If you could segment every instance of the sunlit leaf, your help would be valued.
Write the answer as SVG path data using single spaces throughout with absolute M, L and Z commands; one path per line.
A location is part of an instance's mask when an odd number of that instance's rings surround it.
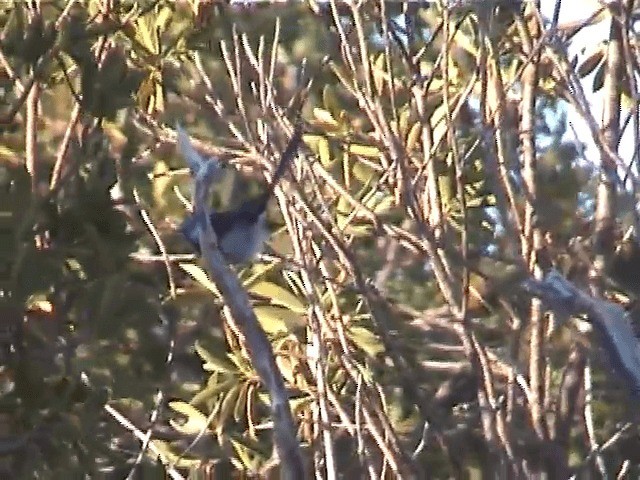
M 370 158 L 378 159 L 380 155 L 380 151 L 378 147 L 374 146 L 358 144 L 349 144 L 348 149 L 349 153 L 359 155 Z
M 392 207 L 395 201 L 393 195 L 387 194 L 381 194 L 377 194 L 372 196 L 365 204 L 365 206 L 374 212 L 378 214 L 386 212 Z
M 183 468 L 189 468 L 201 465 L 202 459 L 190 458 L 181 454 L 180 455 L 176 454 L 169 442 L 161 440 L 153 439 L 151 442 L 156 452 L 161 455 L 163 460 L 171 463 L 174 467 Z
M 217 416 L 217 428 L 220 433 L 224 427 L 224 426 L 227 421 L 232 415 L 236 407 L 236 405 L 241 388 L 242 384 L 236 384 L 227 392 L 225 396 Z
M 418 141 L 421 137 L 422 130 L 420 122 L 415 122 L 411 128 L 407 136 L 406 147 L 409 152 L 413 150 L 416 146 Z
M 160 32 L 164 31 L 168 25 L 172 21 L 173 13 L 172 9 L 166 6 L 159 11 L 157 15 L 154 23 L 156 28 L 160 30 Z
M 331 113 L 326 110 L 321 108 L 315 107 L 313 111 L 314 118 L 322 125 L 334 129 L 338 129 L 340 126 L 337 120 L 335 120 Z
M 255 307 L 254 311 L 262 327 L 267 334 L 286 333 L 291 332 L 297 328 L 303 327 L 305 323 L 301 315 L 287 308 L 268 305 Z
M 376 171 L 371 167 L 361 162 L 355 162 L 352 169 L 353 176 L 358 179 L 361 183 L 368 184 L 372 181 L 373 177 L 376 175 Z
M 238 441 L 232 438 L 231 441 L 232 445 L 242 465 L 245 469 L 249 471 L 253 471 L 257 470 L 260 464 L 261 460 L 260 456 L 257 456 L 254 451 L 247 446 Z
M 197 434 L 206 429 L 208 425 L 208 421 L 207 416 L 202 413 L 192 405 L 188 403 L 180 401 L 172 401 L 167 404 L 174 411 L 186 417 L 186 422 L 178 422 L 174 420 L 170 420 L 171 426 L 178 431 L 185 434 Z
M 374 83 L 375 88 L 378 95 L 382 95 L 386 77 L 385 64 L 385 54 L 381 52 L 373 63 L 372 61 L 372 71 Z
M 433 113 L 430 118 L 430 122 L 432 130 L 433 142 L 433 148 L 436 148 L 444 138 L 447 132 L 447 128 L 445 119 L 446 113 L 446 109 L 444 104 L 440 104 Z
M 207 371 L 212 371 L 226 373 L 237 373 L 237 370 L 233 363 L 228 360 L 226 352 L 219 352 L 220 356 L 217 356 L 205 349 L 199 341 L 196 341 L 195 348 L 196 352 L 204 362 L 203 369 Z
M 324 108 L 331 114 L 333 118 L 340 118 L 344 110 L 340 104 L 337 96 L 335 92 L 335 86 L 330 85 L 326 84 L 323 88 L 322 96 Z
M 358 348 L 362 350 L 370 356 L 374 357 L 381 353 L 385 350 L 384 346 L 378 337 L 369 330 L 363 327 L 355 326 L 350 326 L 347 334 L 348 336 Z
M 272 282 L 262 281 L 254 284 L 249 287 L 249 292 L 268 298 L 274 303 L 286 307 L 295 312 L 301 314 L 305 313 L 306 309 L 303 303 L 294 295 L 289 291 L 282 287 Z
M 238 399 L 235 405 L 233 415 L 235 421 L 240 422 L 244 417 L 246 413 L 247 397 L 251 383 L 248 381 L 246 381 L 241 384 L 240 390 L 238 394 Z
M 205 272 L 202 268 L 197 265 L 193 263 L 180 263 L 179 266 L 197 282 L 205 288 L 212 292 L 219 298 L 222 298 L 214 283 L 209 280 Z
M 191 399 L 190 403 L 193 405 L 206 405 L 213 410 L 215 403 L 222 401 L 218 398 L 220 394 L 226 392 L 238 383 L 238 377 L 228 375 L 219 381 L 210 381 L 205 388 L 200 391 Z
M 294 371 L 295 364 L 290 357 L 281 355 L 277 355 L 275 359 L 278 367 L 281 373 L 285 380 L 291 384 L 295 384 Z

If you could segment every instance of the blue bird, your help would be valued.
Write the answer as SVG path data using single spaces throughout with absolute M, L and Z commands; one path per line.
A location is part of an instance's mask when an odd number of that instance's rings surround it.
M 237 209 L 224 211 L 215 211 L 210 214 L 209 220 L 217 238 L 218 247 L 227 261 L 232 264 L 239 264 L 248 262 L 261 252 L 264 244 L 269 236 L 266 219 L 266 211 L 268 202 L 278 182 L 285 172 L 290 161 L 294 158 L 302 140 L 302 128 L 297 126 L 291 139 L 282 155 L 272 179 L 265 192 L 255 197 L 244 201 Z M 200 253 L 199 240 L 199 223 L 196 215 L 190 215 L 181 224 L 180 231 L 196 250 Z

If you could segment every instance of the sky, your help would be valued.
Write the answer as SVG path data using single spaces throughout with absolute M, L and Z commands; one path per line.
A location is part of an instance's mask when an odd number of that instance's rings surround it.
M 586 27 L 573 38 L 569 47 L 569 56 L 578 55 L 578 65 L 589 55 L 591 54 L 600 42 L 608 37 L 610 26 L 610 20 L 605 20 L 593 26 Z M 592 0 L 564 0 L 561 4 L 559 24 L 578 21 L 587 18 L 600 6 L 600 2 Z M 585 121 L 569 107 L 568 120 L 575 130 L 578 138 L 586 145 L 585 156 L 587 160 L 596 164 L 600 163 L 599 154 Z M 582 83 L 584 92 L 590 104 L 593 115 L 597 122 L 601 123 L 603 99 L 601 91 L 593 93 L 592 86 L 594 72 L 583 79 Z M 620 155 L 623 160 L 630 161 L 633 154 L 633 140 L 632 129 L 630 124 L 622 138 L 619 150 Z M 546 18 L 551 19 L 556 0 L 541 0 L 541 11 Z M 573 132 L 569 131 L 566 135 L 574 137 Z M 579 4 L 579 8 L 575 7 Z

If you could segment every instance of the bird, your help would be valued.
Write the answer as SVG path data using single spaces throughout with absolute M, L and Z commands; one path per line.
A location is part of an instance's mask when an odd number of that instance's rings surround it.
M 289 163 L 295 156 L 302 141 L 303 130 L 299 124 L 295 129 L 293 136 L 282 154 L 278 165 L 271 181 L 263 193 L 242 202 L 238 208 L 225 211 L 212 211 L 209 217 L 210 224 L 217 237 L 217 245 L 226 261 L 231 264 L 241 264 L 249 262 L 262 251 L 265 241 L 269 238 L 269 233 L 266 220 L 266 212 L 267 206 L 277 184 L 285 172 Z M 182 223 L 180 230 L 183 235 L 199 254 L 200 253 L 199 236 L 199 221 L 197 215 L 190 215 Z

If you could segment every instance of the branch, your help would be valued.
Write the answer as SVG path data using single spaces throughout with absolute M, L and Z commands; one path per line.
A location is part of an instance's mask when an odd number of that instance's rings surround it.
M 207 199 L 209 190 L 220 171 L 220 164 L 214 159 L 208 160 L 201 157 L 192 146 L 184 130 L 178 126 L 178 145 L 182 154 L 189 164 L 195 183 L 194 208 L 194 216 L 199 223 L 199 238 L 200 250 L 210 277 L 220 292 L 246 342 L 246 346 L 252 362 L 262 381 L 269 391 L 274 428 L 274 440 L 282 462 L 283 478 L 290 480 L 306 478 L 296 434 L 296 429 L 289 405 L 289 398 L 285 388 L 282 376 L 276 364 L 272 348 L 251 307 L 249 296 L 240 283 L 236 274 L 229 268 L 217 246 L 216 236 L 208 219 L 210 215 Z
M 622 378 L 630 392 L 635 396 L 640 396 L 640 346 L 634 332 L 627 313 L 621 306 L 610 301 L 594 298 L 579 289 L 563 277 L 556 270 L 552 270 L 540 281 L 530 278 L 522 282 L 524 289 L 533 295 L 539 297 L 545 304 L 559 315 L 559 319 L 566 320 L 569 316 L 585 314 L 597 333 L 601 345 L 608 357 L 616 373 Z

